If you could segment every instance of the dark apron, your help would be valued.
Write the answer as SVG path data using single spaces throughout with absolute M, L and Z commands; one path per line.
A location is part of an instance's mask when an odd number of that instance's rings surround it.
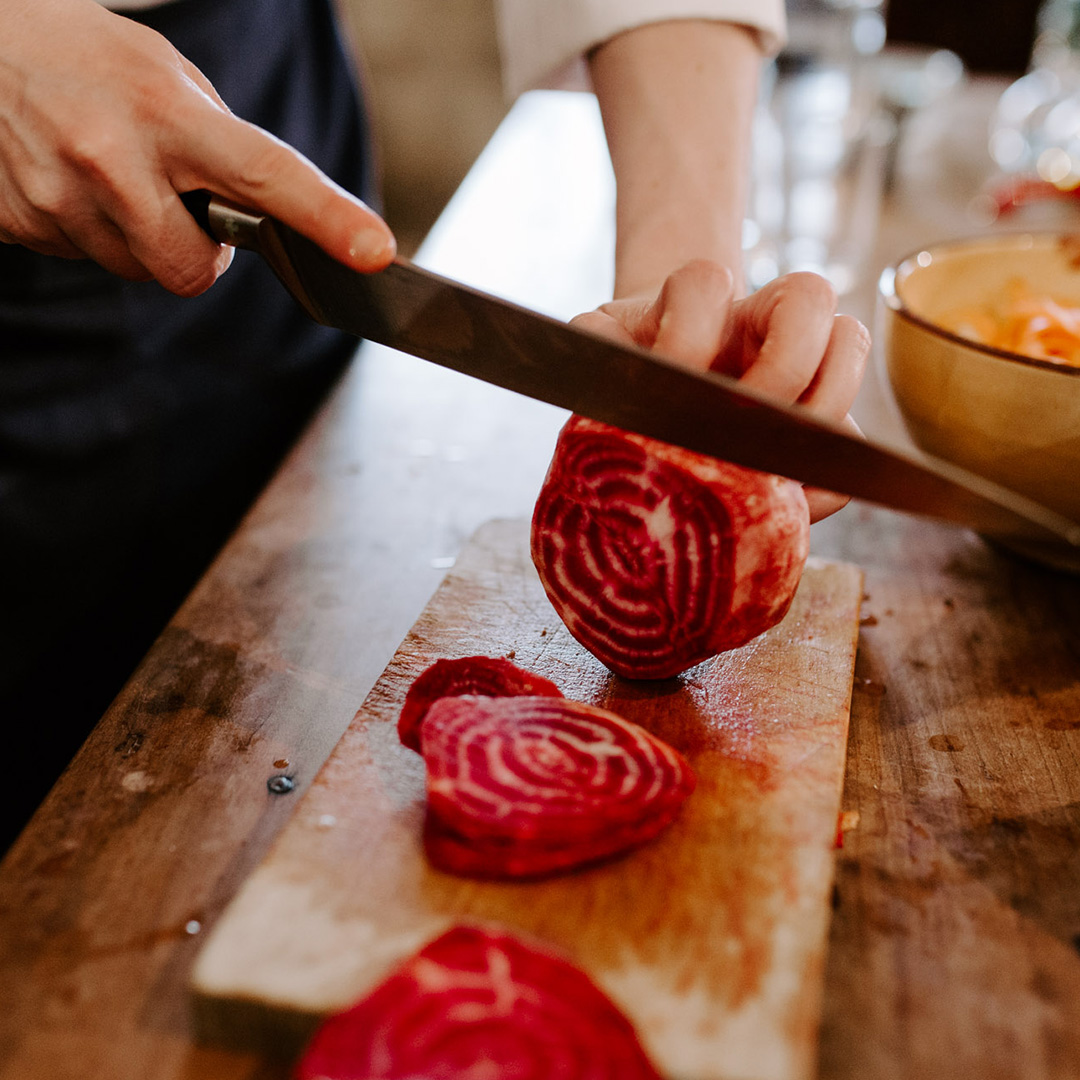
M 0 245 L 0 706 L 8 764 L 37 765 L 19 753 L 23 727 L 49 732 L 58 766 L 76 748 L 268 478 L 279 459 L 354 352 L 357 342 L 308 321 L 257 257 L 239 251 L 229 271 L 202 297 L 180 300 L 153 283 L 126 283 L 91 263 L 39 256 L 20 247 Z M 373 202 L 367 135 L 355 79 L 327 0 L 177 0 L 137 16 L 162 34 L 206 74 L 233 111 L 292 144 L 346 188 Z M 26 744 L 27 757 L 40 756 L 41 746 Z

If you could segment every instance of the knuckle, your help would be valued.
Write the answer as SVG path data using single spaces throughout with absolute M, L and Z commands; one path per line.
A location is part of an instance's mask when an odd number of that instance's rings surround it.
M 91 182 L 107 180 L 111 173 L 115 163 L 126 159 L 125 141 L 117 130 L 109 124 L 90 119 L 72 126 L 64 142 L 64 158 L 70 166 Z
M 21 191 L 22 198 L 15 200 L 5 200 L 0 207 L 0 243 L 21 245 L 40 254 L 61 255 L 69 252 L 71 245 L 65 241 L 53 222 L 35 208 L 25 196 L 25 191 Z
M 292 158 L 288 150 L 268 136 L 259 140 L 259 145 L 247 155 L 242 166 L 241 177 L 243 186 L 257 195 L 280 182 L 283 171 L 292 164 Z
M 835 310 L 837 302 L 837 293 L 835 287 L 824 277 L 811 271 L 797 271 L 786 276 L 783 280 L 789 289 L 797 291 L 805 296 L 818 306 Z
M 63 186 L 58 175 L 51 170 L 37 169 L 28 172 L 21 177 L 19 186 L 20 194 L 32 212 L 50 219 L 55 219 L 63 215 L 66 200 Z

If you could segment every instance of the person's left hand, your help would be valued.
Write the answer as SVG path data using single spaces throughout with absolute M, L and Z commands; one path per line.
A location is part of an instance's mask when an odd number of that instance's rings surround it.
M 848 414 L 863 377 L 870 346 L 869 332 L 855 317 L 836 313 L 837 296 L 829 282 L 814 273 L 797 272 L 776 279 L 745 299 L 736 299 L 732 272 L 714 262 L 695 260 L 669 275 L 657 295 L 617 299 L 572 320 L 575 325 L 615 339 L 645 347 L 691 367 L 718 371 L 738 378 L 745 385 L 785 403 L 804 405 L 819 418 L 842 425 L 858 435 L 860 431 Z M 822 519 L 847 504 L 848 496 L 807 487 L 812 522 Z

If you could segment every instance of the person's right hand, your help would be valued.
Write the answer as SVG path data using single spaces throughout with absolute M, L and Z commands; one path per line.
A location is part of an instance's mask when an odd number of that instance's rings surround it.
M 331 181 L 303 156 L 268 133 L 232 114 L 205 77 L 159 34 L 90 0 L 0 0 L 0 241 L 21 244 L 37 252 L 71 258 L 91 258 L 118 275 L 135 280 L 155 279 L 178 295 L 193 296 L 207 289 L 229 265 L 232 250 L 218 245 L 202 231 L 183 207 L 178 194 L 202 188 L 276 217 L 319 244 L 332 256 L 362 272 L 380 269 L 394 257 L 395 241 L 387 225 L 366 205 Z

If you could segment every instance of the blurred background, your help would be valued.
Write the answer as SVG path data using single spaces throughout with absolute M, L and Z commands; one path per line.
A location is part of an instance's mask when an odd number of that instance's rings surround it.
M 492 0 L 341 0 L 367 70 L 384 176 L 385 212 L 407 255 L 412 253 L 510 106 L 502 94 Z M 1023 74 L 1030 61 L 1040 0 L 889 0 L 884 10 L 888 44 L 912 44 L 952 50 L 970 73 Z
M 360 52 L 367 77 L 383 177 L 385 213 L 405 253 L 411 255 L 509 108 L 503 97 L 492 0 L 339 0 Z

